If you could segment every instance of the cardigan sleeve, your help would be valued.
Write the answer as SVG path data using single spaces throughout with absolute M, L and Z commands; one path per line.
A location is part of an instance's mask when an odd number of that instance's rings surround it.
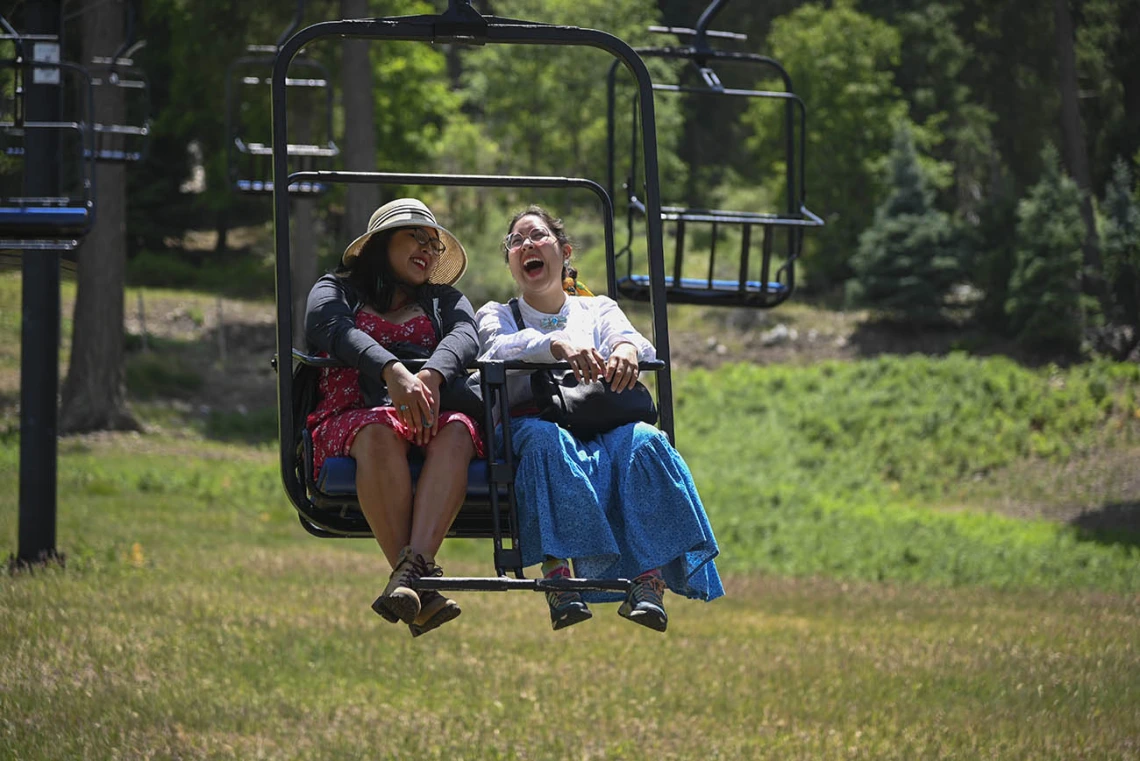
M 479 341 L 473 309 L 468 299 L 458 290 L 449 286 L 439 286 L 435 297 L 439 299 L 441 330 L 441 339 L 423 368 L 437 370 L 443 377 L 445 382 L 465 373 L 465 368 L 476 359 L 479 349 Z
M 382 381 L 383 367 L 397 358 L 365 332 L 356 328 L 354 300 L 351 295 L 349 286 L 340 278 L 333 275 L 323 275 L 313 286 L 307 300 L 305 319 L 305 334 L 310 345 L 371 377 Z

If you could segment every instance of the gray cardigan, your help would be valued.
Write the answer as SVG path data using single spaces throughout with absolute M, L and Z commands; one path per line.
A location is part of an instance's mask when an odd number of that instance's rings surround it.
M 355 325 L 355 315 L 364 304 L 355 288 L 344 279 L 333 274 L 327 274 L 318 279 L 308 296 L 305 319 L 305 334 L 311 348 L 322 350 L 374 380 L 383 383 L 382 371 L 386 364 L 398 358 Z M 437 370 L 447 383 L 465 373 L 464 368 L 476 359 L 479 347 L 478 335 L 472 305 L 463 294 L 452 286 L 430 284 L 420 288 L 417 300 L 431 321 L 439 342 L 423 368 Z

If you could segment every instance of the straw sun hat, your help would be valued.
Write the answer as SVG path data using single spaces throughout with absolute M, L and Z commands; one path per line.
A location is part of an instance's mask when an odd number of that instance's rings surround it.
M 359 255 L 363 247 L 372 236 L 390 229 L 405 227 L 423 227 L 437 230 L 446 248 L 428 280 L 432 283 L 451 285 L 461 278 L 467 267 L 467 256 L 464 248 L 448 230 L 438 224 L 432 212 L 421 201 L 411 198 L 401 198 L 385 204 L 372 213 L 368 226 L 368 231 L 352 242 L 345 250 L 342 259 L 343 265 L 350 266 Z

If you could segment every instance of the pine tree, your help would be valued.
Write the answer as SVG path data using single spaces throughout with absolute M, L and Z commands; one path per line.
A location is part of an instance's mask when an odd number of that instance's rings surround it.
M 927 185 L 910 130 L 904 123 L 896 129 L 888 166 L 888 179 L 892 189 L 889 198 L 876 210 L 874 223 L 860 235 L 858 251 L 851 261 L 857 277 L 848 285 L 848 297 L 853 304 L 881 309 L 912 321 L 929 322 L 939 320 L 949 289 L 961 275 L 959 237 L 949 216 L 932 207 L 932 194 Z
M 1048 144 L 1042 152 L 1043 175 L 1018 205 L 1017 247 L 1015 268 L 1011 278 L 1006 309 L 1013 330 L 1019 342 L 1032 349 L 1074 354 L 1079 348 L 1084 330 L 1080 301 L 1081 246 L 1085 233 L 1081 212 L 1081 192 L 1074 181 L 1062 171 L 1056 147 Z
M 1106 276 L 1116 313 L 1114 317 L 1131 328 L 1132 341 L 1140 340 L 1140 202 L 1134 189 L 1133 178 L 1127 162 L 1118 157 L 1113 166 L 1113 176 L 1106 189 L 1104 209 L 1105 217 L 1103 242 Z

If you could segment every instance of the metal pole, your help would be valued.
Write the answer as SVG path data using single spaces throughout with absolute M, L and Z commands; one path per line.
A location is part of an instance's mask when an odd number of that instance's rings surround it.
M 25 251 L 22 258 L 22 329 L 19 506 L 17 565 L 41 564 L 60 559 L 56 549 L 57 477 L 57 392 L 59 380 L 58 358 L 60 339 L 60 260 L 57 251 Z M 61 194 L 60 174 L 48 170 L 59 156 L 57 129 L 27 130 L 25 142 L 25 194 L 30 197 L 55 197 Z M 60 68 L 43 68 L 38 78 L 34 70 L 27 80 L 26 110 L 28 121 L 60 121 L 61 109 Z M 59 35 L 63 24 L 59 0 L 29 0 L 25 7 L 27 34 Z M 50 43 L 32 42 L 24 46 L 29 57 L 51 53 Z M 58 61 L 59 44 L 54 49 Z

